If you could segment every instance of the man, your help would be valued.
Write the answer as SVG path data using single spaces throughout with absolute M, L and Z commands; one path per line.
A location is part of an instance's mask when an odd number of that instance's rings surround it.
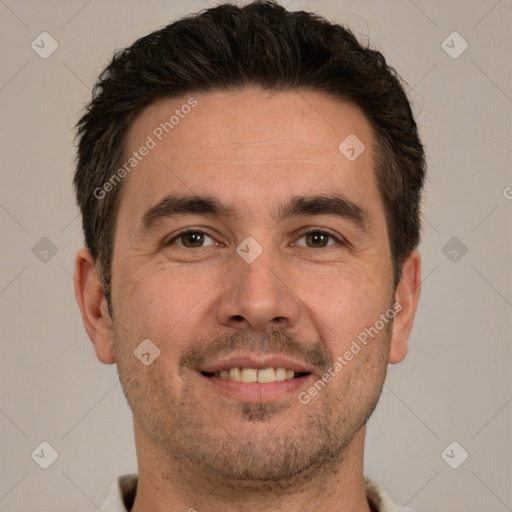
M 175 22 L 143 38 L 117 54 L 100 77 L 90 106 L 78 125 L 79 144 L 75 184 L 87 246 L 76 257 L 76 295 L 86 330 L 101 363 L 116 363 L 124 391 L 133 414 L 139 475 L 125 475 L 115 481 L 103 511 L 285 511 L 388 512 L 396 509 L 387 493 L 362 475 L 365 426 L 379 399 L 388 365 L 404 359 L 418 301 L 420 281 L 419 208 L 425 169 L 424 153 L 407 99 L 396 75 L 380 53 L 360 46 L 350 31 L 314 15 L 289 11 L 271 2 L 255 2 L 242 8 L 225 4 Z

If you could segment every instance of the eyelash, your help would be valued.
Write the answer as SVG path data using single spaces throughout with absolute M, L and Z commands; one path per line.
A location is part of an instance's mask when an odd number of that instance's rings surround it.
M 299 239 L 306 235 L 314 233 L 315 234 L 320 234 L 325 235 L 336 242 L 337 244 L 341 245 L 345 245 L 345 244 L 344 240 L 338 237 L 327 231 L 319 229 L 313 229 L 315 228 L 308 230 L 301 233 L 297 239 Z M 325 247 L 320 247 L 321 249 L 325 249 L 332 246 L 329 245 Z
M 297 240 L 309 234 L 320 234 L 325 235 L 336 242 L 341 245 L 346 245 L 346 243 L 341 239 L 327 231 L 319 229 L 310 229 L 310 230 L 303 232 L 298 236 Z M 163 245 L 172 245 L 176 240 L 185 235 L 193 233 L 196 234 L 202 234 L 214 239 L 213 237 L 206 232 L 199 229 L 188 229 L 179 233 Z M 204 249 L 205 246 L 195 248 L 191 248 L 183 246 L 177 246 L 186 249 Z M 325 247 L 319 247 L 319 249 L 325 249 L 332 246 L 329 245 Z M 307 246 L 304 248 L 308 248 Z

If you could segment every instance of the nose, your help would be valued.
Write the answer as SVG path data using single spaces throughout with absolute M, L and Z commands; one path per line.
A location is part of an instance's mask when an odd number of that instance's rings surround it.
M 224 286 L 218 299 L 217 312 L 219 322 L 223 325 L 233 328 L 251 329 L 255 331 L 264 331 L 274 328 L 291 328 L 298 322 L 300 307 L 300 299 L 293 290 L 293 283 L 289 281 L 285 267 L 286 261 L 274 255 L 269 251 L 265 250 L 253 263 L 248 263 L 237 254 L 233 256 L 233 262 L 234 268 L 227 275 L 224 281 Z

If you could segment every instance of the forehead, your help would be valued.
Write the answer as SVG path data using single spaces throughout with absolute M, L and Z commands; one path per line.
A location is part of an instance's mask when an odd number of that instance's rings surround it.
M 356 200 L 379 201 L 373 170 L 374 137 L 368 120 L 355 105 L 309 91 L 272 93 L 256 89 L 246 89 L 235 91 L 217 91 L 160 100 L 146 108 L 135 120 L 127 133 L 125 151 L 126 160 L 145 146 L 152 147 L 127 176 L 123 184 L 125 190 L 121 208 L 135 223 L 137 215 L 172 191 L 197 194 L 212 193 L 233 203 L 234 193 L 241 209 L 248 209 L 250 204 L 270 206 L 275 196 L 294 195 L 330 191 L 334 188 Z M 356 159 L 348 158 L 363 148 L 363 152 Z
M 269 145 L 273 141 L 281 146 L 281 153 L 308 158 L 311 148 L 333 151 L 338 149 L 340 135 L 350 130 L 371 143 L 374 138 L 369 123 L 359 108 L 354 104 L 311 91 L 300 91 L 272 93 L 268 91 L 248 88 L 234 91 L 215 91 L 199 94 L 192 94 L 178 98 L 165 98 L 157 101 L 145 108 L 131 125 L 126 138 L 127 148 L 136 148 L 149 134 L 158 143 L 165 145 L 171 138 L 175 143 L 182 142 L 195 143 L 191 146 L 180 147 L 180 152 L 190 157 L 196 154 L 195 149 L 205 150 L 212 156 L 219 156 L 222 146 L 229 145 L 234 149 L 234 144 L 253 144 L 253 154 L 257 154 L 259 161 L 265 161 L 266 152 L 258 152 L 254 144 L 259 142 Z M 240 154 L 245 157 L 247 148 L 240 147 Z M 193 130 L 186 127 L 193 123 Z

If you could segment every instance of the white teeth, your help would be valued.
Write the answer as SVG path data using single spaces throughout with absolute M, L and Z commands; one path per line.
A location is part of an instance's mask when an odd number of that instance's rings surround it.
M 275 375 L 276 373 L 276 380 L 278 381 L 282 381 L 286 380 L 286 369 L 284 368 L 276 368 Z
M 243 368 L 241 372 L 241 382 L 248 383 L 252 383 L 257 382 L 258 378 L 257 379 L 258 370 L 256 369 Z
M 233 381 L 241 381 L 241 372 L 240 368 L 236 367 L 235 368 L 231 368 L 229 371 L 229 379 Z
M 268 368 L 266 369 L 260 369 L 258 372 L 258 382 L 261 383 L 266 383 L 275 382 L 276 380 L 276 375 L 274 369 L 275 368 Z
M 216 377 L 226 380 L 248 383 L 269 383 L 293 379 L 295 376 L 295 371 L 281 367 L 275 368 L 271 367 L 263 369 L 245 368 L 235 367 L 228 370 L 222 370 L 215 373 Z

